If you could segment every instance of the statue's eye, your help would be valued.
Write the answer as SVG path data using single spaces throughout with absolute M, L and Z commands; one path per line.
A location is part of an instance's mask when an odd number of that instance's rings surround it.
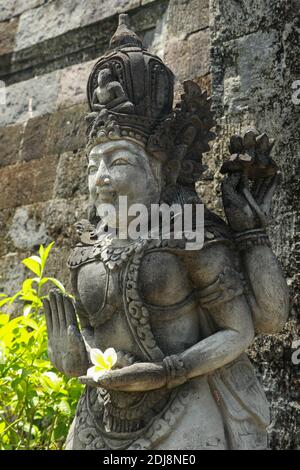
M 117 158 L 119 159 L 114 160 L 111 165 L 112 166 L 124 165 L 128 165 L 129 163 L 127 159 L 121 158 Z
M 88 169 L 88 174 L 91 175 L 95 174 L 97 171 L 97 166 L 95 165 L 90 165 Z

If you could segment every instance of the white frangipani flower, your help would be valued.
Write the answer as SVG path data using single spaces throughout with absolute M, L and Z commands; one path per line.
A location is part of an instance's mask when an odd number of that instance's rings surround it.
M 106 372 L 112 369 L 117 361 L 117 354 L 114 348 L 108 348 L 104 353 L 99 349 L 94 348 L 90 350 L 90 356 L 91 360 L 94 365 L 93 367 L 89 368 L 86 375 L 96 381 Z

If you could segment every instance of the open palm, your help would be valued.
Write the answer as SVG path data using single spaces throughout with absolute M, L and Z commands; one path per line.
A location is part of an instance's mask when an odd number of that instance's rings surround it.
M 50 290 L 49 299 L 43 300 L 46 319 L 48 338 L 48 351 L 49 357 L 54 366 L 61 372 L 69 376 L 79 376 L 85 374 L 89 365 L 87 353 L 84 341 L 79 330 L 74 306 L 71 298 L 63 294 L 57 289 Z

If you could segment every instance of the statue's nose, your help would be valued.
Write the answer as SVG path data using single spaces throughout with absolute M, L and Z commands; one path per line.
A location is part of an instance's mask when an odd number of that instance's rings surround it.
M 111 184 L 111 179 L 107 176 L 98 176 L 97 180 L 96 181 L 96 185 L 100 187 L 105 186 L 107 186 Z

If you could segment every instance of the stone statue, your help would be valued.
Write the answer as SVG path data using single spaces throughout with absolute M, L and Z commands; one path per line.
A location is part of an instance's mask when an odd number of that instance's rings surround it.
M 98 86 L 94 92 L 93 103 L 93 110 L 100 110 L 104 107 L 111 108 L 118 112 L 126 113 L 130 113 L 134 111 L 134 108 L 133 104 L 129 102 L 124 91 L 122 87 L 118 81 L 112 79 L 112 74 L 109 68 L 100 70 L 98 77 Z
M 72 250 L 69 261 L 75 301 L 54 289 L 44 302 L 49 341 L 49 356 L 55 367 L 68 376 L 77 377 L 86 385 L 67 439 L 66 449 L 263 449 L 267 447 L 267 427 L 269 423 L 269 410 L 265 395 L 245 352 L 257 334 L 272 334 L 281 331 L 288 314 L 287 286 L 280 267 L 272 250 L 266 232 L 272 197 L 279 179 L 278 169 L 270 156 L 272 144 L 266 135 L 250 129 L 241 136 L 233 135 L 230 144 L 231 158 L 223 164 L 224 180 L 222 190 L 227 223 L 205 208 L 204 243 L 200 250 L 187 250 L 185 236 L 180 239 L 118 238 L 120 219 L 115 219 L 115 236 L 109 230 L 114 221 L 100 214 L 101 204 L 119 205 L 119 196 L 128 196 L 128 205 L 139 203 L 148 207 L 156 203 L 174 204 L 202 204 L 194 186 L 203 171 L 201 157 L 209 148 L 214 122 L 207 94 L 191 81 L 185 82 L 181 102 L 173 109 L 173 74 L 159 58 L 150 54 L 126 24 L 126 17 L 122 16 L 120 25 L 112 40 L 109 52 L 98 61 L 91 73 L 88 84 L 89 113 L 87 136 L 88 176 L 91 204 L 90 219 L 77 224 L 79 240 Z M 95 380 L 86 374 L 91 365 L 91 350 L 105 351 L 110 348 L 116 351 L 117 361 L 113 368 Z M 99 93 L 104 75 L 115 85 Z M 112 90 L 122 89 L 121 107 Z

